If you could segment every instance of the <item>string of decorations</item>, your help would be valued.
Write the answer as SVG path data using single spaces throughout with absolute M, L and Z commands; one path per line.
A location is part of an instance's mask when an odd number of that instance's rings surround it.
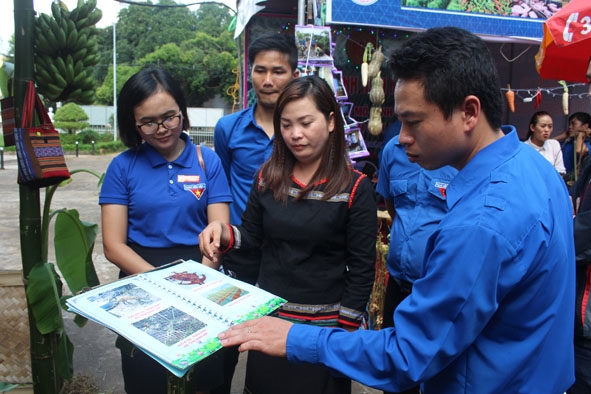
M 381 40 L 387 37 L 390 37 L 396 40 L 406 40 L 413 34 L 408 32 L 402 31 L 383 29 L 373 27 L 347 26 L 340 26 L 332 29 L 333 36 L 344 36 L 348 42 L 362 49 L 366 47 L 366 42 L 359 42 L 351 37 L 351 33 L 369 33 L 375 41 L 374 46 L 379 45 Z M 572 83 L 565 86 L 561 84 L 557 87 L 545 88 L 538 87 L 534 88 L 512 89 L 502 88 L 501 91 L 504 92 L 511 90 L 515 93 L 515 97 L 524 102 L 535 102 L 536 97 L 538 97 L 542 94 L 547 94 L 553 97 L 564 97 L 564 91 L 568 92 L 568 98 L 586 99 L 588 96 L 588 90 L 580 93 L 572 93 L 573 88 L 587 86 L 583 83 Z M 513 59 L 509 59 L 501 53 L 507 62 L 511 62 L 522 56 L 529 48 L 529 47 Z M 346 52 L 347 48 L 343 46 L 342 51 Z M 361 65 L 356 65 L 355 68 L 359 69 Z M 502 52 L 504 44 L 500 47 Z M 346 62 L 351 63 L 350 58 Z
M 553 97 L 563 97 L 565 90 L 564 84 L 560 86 L 551 88 L 541 88 L 539 87 L 535 88 L 517 89 L 501 88 L 501 92 L 506 92 L 510 90 L 514 92 L 516 97 L 520 99 L 524 102 L 532 102 L 539 93 L 544 93 L 549 95 Z M 588 96 L 588 90 L 580 93 L 568 93 L 568 98 L 573 98 L 586 99 Z M 565 84 L 569 92 L 572 91 L 572 88 L 579 87 L 584 87 L 587 85 L 583 83 L 574 83 L 570 84 Z
M 570 99 L 586 99 L 590 96 L 585 83 L 572 83 L 568 84 L 564 81 L 558 81 L 559 86 L 553 87 L 542 87 L 513 89 L 509 86 L 501 89 L 513 113 L 515 98 L 525 103 L 533 103 L 537 109 L 541 102 L 543 93 L 553 97 L 561 97 L 562 99 L 564 113 L 568 114 L 568 103 Z M 404 31 L 393 30 L 376 27 L 346 26 L 334 26 L 331 30 L 332 36 L 335 41 L 337 37 L 342 37 L 348 42 L 346 43 L 363 51 L 369 41 L 373 43 L 375 47 L 379 47 L 385 39 L 405 40 L 411 37 L 413 33 Z M 500 48 L 501 56 L 508 62 L 512 62 L 523 56 L 531 47 L 527 48 L 512 59 L 508 59 L 503 52 L 504 44 Z M 360 42 L 352 37 L 356 33 L 365 33 L 370 35 L 369 39 L 364 42 Z M 340 49 L 344 54 L 344 59 L 351 65 L 352 62 L 347 53 L 347 45 L 342 45 Z M 282 30 L 289 30 L 293 29 L 292 23 L 288 22 L 282 26 Z M 353 64 L 354 68 L 359 71 L 362 64 Z M 332 42 L 333 52 L 336 48 L 336 42 Z

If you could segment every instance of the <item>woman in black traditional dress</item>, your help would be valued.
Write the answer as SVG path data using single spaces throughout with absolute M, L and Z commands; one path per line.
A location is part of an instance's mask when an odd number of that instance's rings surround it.
M 343 118 L 332 90 L 323 79 L 312 76 L 296 78 L 287 85 L 277 101 L 274 117 L 275 140 L 271 157 L 261 168 L 253 185 L 240 227 L 213 221 L 201 234 L 199 243 L 203 254 L 216 262 L 221 252 L 233 248 L 260 248 L 262 252 L 258 282 L 260 287 L 289 300 L 278 312 L 279 317 L 298 323 L 337 327 L 352 331 L 359 328 L 373 286 L 377 221 L 375 194 L 371 182 L 365 175 L 353 169 L 347 154 Z M 351 393 L 350 379 L 334 374 L 324 366 L 290 364 L 285 358 L 274 358 L 255 351 L 249 352 L 244 393 L 258 394 L 305 394 Z

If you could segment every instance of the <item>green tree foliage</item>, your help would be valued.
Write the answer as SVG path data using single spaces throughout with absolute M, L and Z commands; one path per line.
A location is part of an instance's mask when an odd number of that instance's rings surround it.
M 186 7 L 163 7 L 167 5 L 176 5 L 173 0 L 161 0 L 159 4 L 153 7 L 132 5 L 125 9 L 121 10 L 117 27 L 117 54 L 118 62 L 133 64 L 166 43 L 176 42 L 193 36 L 197 29 L 197 17 Z
M 108 73 L 110 67 L 113 63 L 113 26 L 109 26 L 101 29 L 97 29 L 97 40 L 99 47 L 99 54 L 100 58 L 99 63 L 93 68 L 93 75 L 97 81 L 104 81 Z M 97 86 L 101 83 L 99 82 Z
M 5 60 L 9 62 L 14 63 L 15 43 L 15 39 L 14 34 L 12 34 L 9 40 L 8 45 L 8 50 L 7 52 L 2 54 L 4 56 Z
M 236 47 L 229 32 L 224 32 L 218 37 L 213 37 L 203 32 L 198 32 L 193 39 L 182 42 L 179 47 L 173 43 L 164 45 L 144 58 L 140 60 L 140 65 L 166 68 L 175 78 L 181 82 L 190 106 L 202 106 L 204 102 L 220 94 L 224 95 L 226 89 L 235 83 L 235 74 L 231 72 L 237 65 L 235 53 Z
M 120 12 L 120 18 L 116 27 L 117 45 L 117 92 L 133 73 L 144 67 L 159 67 L 167 70 L 181 83 L 190 106 L 199 106 L 218 95 L 223 97 L 231 104 L 233 99 L 226 95 L 226 90 L 236 83 L 237 47 L 231 33 L 226 30 L 233 17 L 227 8 L 216 4 L 203 4 L 194 14 L 185 7 L 161 7 L 161 5 L 174 4 L 171 0 L 161 0 L 158 6 L 150 7 L 133 5 Z M 103 83 L 96 92 L 97 102 L 101 104 L 113 105 L 113 76 L 112 67 L 105 64 L 105 74 Z M 106 33 L 102 36 L 106 46 L 109 38 Z M 104 62 L 112 61 L 105 57 Z M 112 36 L 112 27 L 108 29 Z
M 103 84 L 97 89 L 96 94 L 97 102 L 107 105 L 113 105 L 113 69 L 112 64 L 105 68 L 108 70 L 104 78 Z M 117 66 L 117 92 L 119 92 L 126 81 L 134 74 L 141 69 L 141 66 L 118 65 Z
M 232 17 L 226 8 L 213 4 L 202 4 L 196 12 L 197 20 L 197 31 L 204 32 L 212 36 L 219 36 L 226 31 L 232 19 Z
M 83 129 L 89 127 L 89 123 L 86 122 L 89 118 L 83 109 L 78 105 L 72 102 L 66 104 L 57 110 L 54 117 L 54 126 L 59 129 L 66 130 L 70 134 L 74 134 L 75 132 Z

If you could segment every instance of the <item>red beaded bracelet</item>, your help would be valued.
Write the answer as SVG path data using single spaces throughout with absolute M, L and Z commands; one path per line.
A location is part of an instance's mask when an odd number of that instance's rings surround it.
M 226 224 L 226 225 L 228 228 L 230 236 L 230 240 L 226 248 L 220 252 L 223 254 L 227 253 L 230 249 L 231 250 L 234 244 L 234 234 L 232 226 L 230 224 Z

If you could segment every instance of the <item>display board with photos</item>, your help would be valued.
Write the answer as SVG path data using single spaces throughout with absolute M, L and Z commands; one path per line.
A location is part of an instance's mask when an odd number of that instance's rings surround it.
M 341 107 L 341 115 L 344 121 L 346 139 L 350 158 L 354 159 L 367 156 L 370 154 L 365 143 L 359 124 L 351 117 L 353 104 L 347 101 L 348 97 L 341 71 L 335 68 L 333 55 L 334 51 L 330 27 L 309 25 L 296 25 L 294 29 L 295 40 L 298 47 L 298 69 L 301 76 L 315 75 L 325 80 L 332 89 Z
M 295 25 L 295 38 L 298 49 L 298 63 L 302 65 L 333 66 L 331 28 L 326 26 L 304 25 Z

